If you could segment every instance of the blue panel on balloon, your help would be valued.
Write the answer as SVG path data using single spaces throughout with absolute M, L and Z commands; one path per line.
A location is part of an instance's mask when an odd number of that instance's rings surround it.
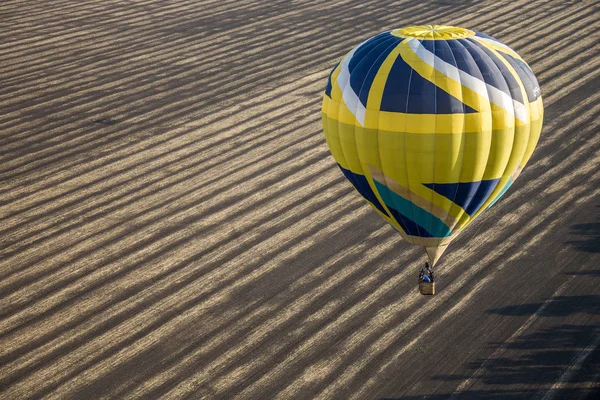
M 402 39 L 391 35 L 384 37 L 378 41 L 374 41 L 375 45 L 371 45 L 371 43 L 366 44 L 356 51 L 349 64 L 349 71 L 351 72 L 350 85 L 362 104 L 366 107 L 369 93 L 374 80 L 380 67 L 390 53 Z
M 541 93 L 539 89 L 539 85 L 537 80 L 535 76 L 529 66 L 522 61 L 511 56 L 503 52 L 502 55 L 511 65 L 517 73 L 523 84 L 529 101 L 532 102 L 539 98 Z
M 500 90 L 509 96 L 511 96 L 511 92 L 506 81 L 503 76 L 502 72 L 496 64 L 481 47 L 475 44 L 474 42 L 467 39 L 462 39 L 459 44 L 453 43 L 448 45 L 455 47 L 460 45 L 467 50 L 473 59 L 481 73 L 481 75 L 486 84 L 491 86 Z
M 453 49 L 449 46 L 448 41 L 442 40 L 422 40 L 422 46 L 444 62 L 458 69 L 459 69 Z M 466 105 L 452 96 L 448 95 L 438 96 L 436 94 L 436 109 L 437 113 L 448 113 L 446 112 L 441 112 L 451 109 L 453 113 L 466 113 L 471 112 L 472 108 L 470 108 Z M 435 63 L 439 63 L 438 59 Z
M 377 198 L 375 194 L 372 190 L 365 176 L 360 174 L 353 173 L 353 172 L 342 167 L 338 164 L 345 176 L 354 186 L 363 197 L 371 203 L 381 212 L 389 217 L 389 214 L 385 210 Z
M 471 182 L 467 182 L 435 184 L 429 183 L 423 185 L 450 200 L 462 208 L 471 216 L 477 212 L 481 206 L 488 198 L 491 193 L 501 179 L 486 180 Z
M 510 91 L 510 93 L 513 99 L 523 104 L 523 97 L 518 83 L 516 79 L 513 75 L 508 68 L 496 54 L 475 40 L 465 39 L 474 46 L 476 46 L 481 50 L 493 61 L 500 71 Z
M 411 220 L 403 215 L 399 212 L 393 208 L 388 207 L 394 218 L 402 228 L 408 235 L 420 237 L 432 237 L 424 228 L 419 226 Z
M 441 51 L 437 56 L 446 62 L 457 67 L 460 70 L 473 77 L 483 81 L 484 79 L 482 74 L 472 56 L 462 44 L 463 39 L 456 40 L 444 41 L 450 51 Z
M 352 58 L 349 62 L 348 67 L 350 72 L 352 72 L 359 62 L 383 41 L 388 40 L 395 37 L 389 32 L 383 32 L 373 37 L 366 41 L 357 48 Z
M 325 92 L 326 95 L 331 98 L 332 83 L 331 80 L 333 73 L 338 66 L 339 66 L 340 62 L 338 62 L 334 68 L 331 71 L 329 75 L 326 87 Z
M 470 107 L 421 76 L 415 71 L 403 60 L 401 56 L 398 56 L 391 68 L 384 89 L 380 109 L 382 111 L 421 114 L 442 114 L 465 113 L 475 113 L 477 111 Z
M 397 221 L 409 235 L 424 237 L 446 237 L 451 235 L 450 228 L 441 220 L 424 209 L 418 206 L 391 190 L 386 186 L 374 179 L 375 185 L 382 199 Z

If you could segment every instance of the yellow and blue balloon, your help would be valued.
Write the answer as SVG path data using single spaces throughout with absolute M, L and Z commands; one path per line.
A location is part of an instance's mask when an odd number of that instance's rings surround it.
M 410 243 L 424 247 L 434 265 L 453 238 L 502 196 L 518 176 L 534 151 L 542 129 L 543 107 L 539 85 L 531 69 L 517 53 L 494 38 L 478 32 L 451 26 L 428 25 L 410 27 L 384 32 L 365 41 L 348 53 L 330 73 L 322 105 L 322 120 L 327 145 L 343 173 L 370 205 Z

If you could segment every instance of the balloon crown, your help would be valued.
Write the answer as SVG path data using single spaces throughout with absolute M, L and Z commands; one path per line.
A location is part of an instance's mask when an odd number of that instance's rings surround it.
M 406 38 L 413 38 L 433 40 L 447 40 L 464 38 L 474 36 L 475 32 L 465 28 L 443 25 L 420 25 L 418 26 L 414 26 L 406 27 L 394 30 L 391 32 L 394 36 Z

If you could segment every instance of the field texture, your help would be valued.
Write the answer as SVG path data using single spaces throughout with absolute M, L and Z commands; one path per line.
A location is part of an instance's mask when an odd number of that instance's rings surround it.
M 600 399 L 600 3 L 596 1 L 410 1 L 64 0 L 0 1 L 0 398 L 5 399 L 424 399 Z M 379 32 L 404 26 L 435 23 L 462 26 L 490 34 L 512 47 L 531 65 L 539 80 L 545 105 L 545 124 L 538 147 L 525 170 L 507 194 L 451 244 L 437 268 L 437 296 L 425 297 L 417 293 L 416 278 L 425 257 L 424 250 L 406 244 L 364 201 L 342 175 L 328 151 L 320 125 L 320 105 L 329 71 L 350 48 Z

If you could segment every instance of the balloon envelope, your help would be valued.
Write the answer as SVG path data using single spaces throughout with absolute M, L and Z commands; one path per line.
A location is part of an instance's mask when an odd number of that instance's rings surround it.
M 539 86 L 531 69 L 521 57 L 507 46 L 487 35 L 458 27 L 429 25 L 403 28 L 382 33 L 358 45 L 339 62 L 329 75 L 322 106 L 322 120 L 327 145 L 343 173 L 370 205 L 409 242 L 425 248 L 433 265 L 454 237 L 501 197 L 518 176 L 529 159 L 538 141 L 542 125 L 543 107 Z

